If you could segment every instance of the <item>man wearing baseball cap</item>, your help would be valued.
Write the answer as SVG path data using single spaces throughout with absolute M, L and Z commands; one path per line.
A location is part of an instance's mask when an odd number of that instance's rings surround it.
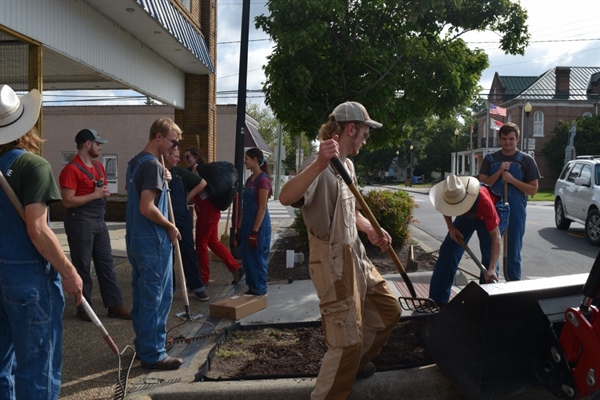
M 0 326 L 0 397 L 8 399 L 58 399 L 61 385 L 62 351 L 62 321 L 65 302 L 63 291 L 75 297 L 77 305 L 82 300 L 82 281 L 73 265 L 63 252 L 57 237 L 48 225 L 47 206 L 60 200 L 60 194 L 48 162 L 39 155 L 42 141 L 35 128 L 42 102 L 42 95 L 35 89 L 20 98 L 8 85 L 0 85 L 0 222 Z
M 344 399 L 349 396 L 355 379 L 368 378 L 376 371 L 372 361 L 388 338 L 401 315 L 400 304 L 369 259 L 358 235 L 359 230 L 366 233 L 372 244 L 386 251 L 391 243 L 391 236 L 383 230 L 384 238 L 380 238 L 368 219 L 356 209 L 354 197 L 349 188 L 330 165 L 331 158 L 340 158 L 355 182 L 354 167 L 348 156 L 357 154 L 365 143 L 372 129 L 380 128 L 382 124 L 371 119 L 363 104 L 349 101 L 338 105 L 329 116 L 329 121 L 322 125 L 319 134 L 320 143 L 318 155 L 308 157 L 297 175 L 283 186 L 279 199 L 282 205 L 292 205 L 300 208 L 309 233 L 311 279 L 319 297 L 326 344 L 328 349 L 323 359 L 315 387 L 311 394 L 311 399 Z
M 91 271 L 91 260 L 93 259 L 104 307 L 108 310 L 107 317 L 131 320 L 130 312 L 123 306 L 123 296 L 114 270 L 112 252 L 108 228 L 105 222 L 105 212 L 106 198 L 110 196 L 105 170 L 102 164 L 94 159 L 100 156 L 101 145 L 108 142 L 91 129 L 82 129 L 76 134 L 77 155 L 62 170 L 59 177 L 62 200 L 65 210 L 64 226 L 68 241 L 71 259 L 83 281 L 83 295 L 91 306 L 93 281 Z M 80 320 L 92 322 L 83 307 L 78 306 L 76 315 Z
M 482 184 L 474 177 L 449 175 L 445 180 L 435 185 L 430 191 L 430 200 L 434 206 L 443 216 L 449 231 L 440 248 L 438 257 L 430 283 L 429 297 L 439 305 L 442 306 L 448 303 L 452 284 L 464 251 L 463 247 L 458 243 L 458 238 L 462 238 L 467 245 L 474 232 L 478 235 L 482 257 L 482 265 L 488 266 L 487 273 L 480 278 L 480 283 L 490 283 L 498 280 L 497 270 L 501 244 L 501 235 L 506 227 L 508 219 L 508 214 L 502 207 L 502 199 L 492 191 L 489 186 Z

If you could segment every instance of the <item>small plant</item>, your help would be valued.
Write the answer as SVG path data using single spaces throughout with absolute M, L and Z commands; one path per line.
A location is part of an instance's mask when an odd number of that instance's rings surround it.
M 412 215 L 414 210 L 417 206 L 407 192 L 400 190 L 396 191 L 386 190 L 373 190 L 362 196 L 381 227 L 389 233 L 395 247 L 401 248 L 409 237 L 409 227 L 413 219 Z M 308 243 L 308 232 L 301 213 L 299 210 L 295 210 L 295 217 L 291 225 L 297 234 L 299 243 Z M 361 234 L 362 240 L 368 240 L 365 235 Z
M 298 236 L 298 244 L 308 244 L 308 231 L 303 219 L 303 216 L 300 210 L 296 209 L 294 211 L 295 215 L 294 219 L 290 227 L 295 230 Z
M 402 190 L 393 191 L 389 190 L 372 190 L 363 196 L 364 199 L 375 218 L 379 222 L 380 226 L 389 233 L 393 241 L 394 247 L 401 248 L 410 237 L 409 226 L 413 219 L 413 211 L 417 206 L 408 193 Z M 365 235 L 360 235 L 367 240 Z

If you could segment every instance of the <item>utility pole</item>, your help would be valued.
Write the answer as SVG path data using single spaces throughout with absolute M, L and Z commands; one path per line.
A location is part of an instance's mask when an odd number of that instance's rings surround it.
M 241 201 L 244 182 L 244 162 L 245 127 L 247 80 L 248 48 L 250 13 L 250 0 L 243 0 L 241 34 L 241 40 L 239 70 L 237 112 L 235 150 L 235 165 L 238 176 L 238 191 L 237 202 L 234 202 L 233 217 L 233 221 L 237 222 L 241 216 Z M 235 238 L 236 223 L 232 223 L 230 230 L 230 238 Z

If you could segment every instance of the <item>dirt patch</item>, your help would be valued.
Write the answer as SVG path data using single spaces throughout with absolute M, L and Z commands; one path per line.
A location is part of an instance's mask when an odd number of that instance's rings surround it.
M 316 376 L 326 349 L 322 330 L 319 326 L 306 328 L 286 329 L 269 328 L 250 330 L 240 330 L 230 333 L 215 353 L 210 364 L 210 369 L 205 376 L 211 379 L 233 379 L 263 376 L 275 377 L 294 376 Z M 422 343 L 422 331 L 427 322 L 426 318 L 404 320 L 398 323 L 385 346 L 374 361 L 378 371 L 433 363 Z M 301 280 L 310 279 L 308 269 L 308 246 L 298 241 L 295 231 L 290 228 L 281 230 L 269 262 L 268 273 L 269 282 L 288 279 Z M 403 247 L 395 250 L 408 272 L 433 270 L 437 257 L 437 251 L 428 253 L 416 244 L 409 241 Z M 381 274 L 397 273 L 396 267 L 388 254 L 367 243 L 365 247 L 368 256 Z M 294 268 L 286 269 L 286 249 L 304 254 L 304 262 L 296 264 Z M 411 244 L 413 244 L 414 263 L 408 263 Z
M 326 351 L 322 329 L 317 326 L 307 328 L 285 329 L 269 328 L 250 330 L 242 330 L 231 332 L 214 354 L 210 364 L 210 370 L 205 376 L 210 379 L 234 379 L 254 377 L 267 377 L 271 378 L 297 376 L 317 376 L 322 358 Z M 427 319 L 421 318 L 399 322 L 380 354 L 373 360 L 378 371 L 426 365 L 434 363 L 422 345 L 422 332 Z

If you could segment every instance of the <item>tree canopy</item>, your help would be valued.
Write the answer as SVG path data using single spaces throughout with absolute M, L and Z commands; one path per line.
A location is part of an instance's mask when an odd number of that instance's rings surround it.
M 576 125 L 576 134 L 573 142 L 577 155 L 596 155 L 600 154 L 600 142 L 598 138 L 600 135 L 600 116 L 592 116 L 594 117 L 578 118 L 573 121 Z M 571 127 L 571 122 L 560 120 L 554 130 L 555 135 L 547 141 L 542 151 L 546 159 L 548 166 L 557 177 L 565 164 L 565 150 L 568 144 L 569 138 L 569 131 Z
M 384 124 L 383 134 L 373 135 L 371 141 L 376 146 L 387 145 L 393 140 L 397 146 L 406 136 L 405 125 L 412 119 L 436 115 L 442 118 L 455 114 L 458 108 L 470 105 L 476 94 L 481 73 L 488 65 L 488 57 L 482 49 L 470 49 L 460 36 L 471 30 L 492 30 L 500 35 L 500 49 L 511 54 L 523 54 L 530 36 L 526 25 L 527 13 L 517 2 L 506 0 L 404 0 L 393 2 L 378 0 L 267 0 L 269 14 L 256 17 L 256 26 L 266 32 L 274 40 L 274 48 L 265 67 L 266 81 L 263 86 L 267 103 L 287 130 L 294 135 L 305 133 L 313 137 L 336 105 L 347 100 L 359 101 L 367 107 L 372 118 Z

